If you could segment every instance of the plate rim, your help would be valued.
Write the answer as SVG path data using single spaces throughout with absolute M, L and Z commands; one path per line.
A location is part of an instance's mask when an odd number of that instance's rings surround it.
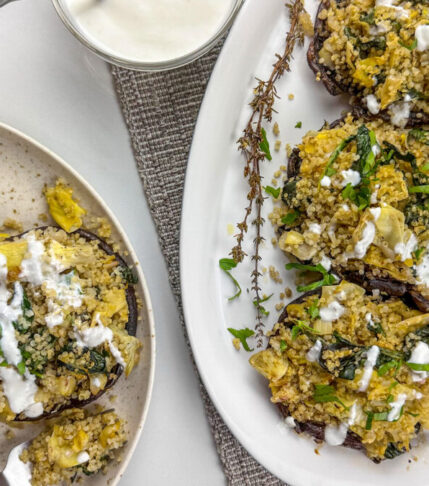
M 200 377 L 216 409 L 228 427 L 229 430 L 250 455 L 263 467 L 268 469 L 271 473 L 275 475 L 272 468 L 257 451 L 253 450 L 252 444 L 246 438 L 227 412 L 218 398 L 216 392 L 212 387 L 209 379 L 201 362 L 197 344 L 193 335 L 192 327 L 189 325 L 191 312 L 188 303 L 187 289 L 185 283 L 185 275 L 187 270 L 185 264 L 185 245 L 186 231 L 185 216 L 188 212 L 187 209 L 190 205 L 189 198 L 189 170 L 195 157 L 195 143 L 196 136 L 200 131 L 201 121 L 205 116 L 208 109 L 208 94 L 212 89 L 221 72 L 220 66 L 223 60 L 223 53 L 229 50 L 230 45 L 234 44 L 234 38 L 239 31 L 237 25 L 246 14 L 252 4 L 252 0 L 247 0 L 243 5 L 225 42 L 217 59 L 205 91 L 203 99 L 200 106 L 195 126 L 188 158 L 186 169 L 183 200 L 180 224 L 180 250 L 179 254 L 181 291 L 186 329 L 189 341 L 191 345 L 193 355 L 198 371 Z M 297 483 L 301 481 L 298 476 L 292 473 L 288 479 L 288 482 Z
M 149 290 L 145 276 L 143 272 L 141 264 L 135 266 L 141 288 L 143 295 L 145 312 L 150 334 L 150 367 L 148 375 L 148 382 L 147 391 L 140 419 L 133 439 L 127 442 L 130 444 L 130 452 L 120 464 L 117 473 L 111 482 L 111 486 L 117 486 L 117 485 L 125 472 L 133 456 L 145 424 L 147 417 L 152 397 L 155 374 L 156 360 L 156 339 L 154 313 Z M 126 233 L 118 219 L 92 185 L 60 156 L 40 142 L 20 130 L 13 127 L 3 122 L 0 122 L 0 131 L 6 131 L 45 154 L 52 160 L 71 174 L 90 194 L 100 206 L 105 214 L 109 217 L 123 242 L 129 252 L 130 259 L 135 262 L 139 262 L 137 255 Z

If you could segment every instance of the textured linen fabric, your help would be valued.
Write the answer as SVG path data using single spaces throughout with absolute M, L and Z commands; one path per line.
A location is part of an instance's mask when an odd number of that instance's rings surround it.
M 113 77 L 123 113 L 130 135 L 139 173 L 157 230 L 161 248 L 167 264 L 171 286 L 176 299 L 189 351 L 192 355 L 184 324 L 181 300 L 179 265 L 179 240 L 182 200 L 186 166 L 195 123 L 207 82 L 220 50 L 220 46 L 201 59 L 181 69 L 159 73 L 140 73 L 112 66 Z M 218 413 L 200 380 L 201 393 L 208 419 L 228 483 L 233 486 L 258 485 L 277 486 L 285 484 L 269 473 L 252 458 L 233 436 Z

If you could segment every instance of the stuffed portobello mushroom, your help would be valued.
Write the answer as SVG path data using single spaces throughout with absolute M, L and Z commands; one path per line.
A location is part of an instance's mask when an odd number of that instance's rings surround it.
M 0 321 L 1 327 L 0 350 L 0 414 L 3 420 L 35 420 L 58 413 L 66 408 L 82 406 L 96 399 L 115 383 L 123 369 L 128 376 L 139 359 L 140 341 L 135 337 L 137 320 L 137 306 L 133 287 L 134 277 L 122 258 L 106 243 L 93 234 L 82 229 L 69 233 L 57 227 L 42 227 L 0 242 Z
M 426 2 L 386 0 L 323 0 L 320 5 L 315 24 L 315 34 L 308 51 L 308 59 L 310 67 L 323 82 L 331 94 L 348 93 L 357 97 L 358 104 L 367 108 L 370 113 L 379 114 L 390 121 L 395 125 L 401 127 L 429 122 L 429 19 Z
M 117 459 L 117 452 L 125 445 L 127 438 L 124 421 L 112 410 L 108 410 L 95 414 L 91 414 L 81 409 L 73 409 L 63 413 L 62 417 L 49 425 L 35 438 L 23 452 L 19 458 L 31 467 L 31 486 L 41 486 L 79 482 L 82 475 L 91 476 L 105 470 L 109 464 Z
M 282 192 L 282 204 L 269 216 L 277 229 L 279 247 L 302 263 L 315 265 L 322 273 L 332 271 L 343 277 L 366 286 L 369 280 L 376 280 L 380 288 L 398 296 L 410 297 L 422 311 L 429 312 L 429 164 L 428 130 L 423 129 L 399 129 L 379 119 L 362 118 L 354 114 L 318 132 L 309 132 L 291 155 L 288 167 L 288 177 Z M 326 283 L 334 283 L 330 277 Z
M 319 442 L 324 441 L 331 445 L 342 445 L 361 450 L 375 462 L 393 458 L 410 449 L 410 444 L 420 431 L 429 427 L 429 348 L 429 314 L 422 312 L 400 299 L 378 292 L 372 293 L 353 283 L 342 281 L 339 285 L 327 286 L 304 295 L 287 305 L 269 336 L 269 348 L 253 355 L 250 360 L 251 365 L 269 380 L 273 403 L 278 405 L 288 424 L 298 432 L 306 432 Z

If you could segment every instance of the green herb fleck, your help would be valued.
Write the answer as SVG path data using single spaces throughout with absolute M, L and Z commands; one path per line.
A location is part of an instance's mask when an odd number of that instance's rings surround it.
M 407 136 L 407 140 L 414 139 L 426 145 L 429 145 L 429 130 L 426 130 L 418 128 L 414 128 L 409 131 Z M 421 170 L 428 170 L 429 168 L 429 164 L 424 165 Z
M 307 310 L 308 313 L 311 319 L 316 319 L 318 316 L 319 318 L 319 306 L 318 308 L 319 303 L 319 299 L 316 299 L 311 302 L 310 306 Z
M 302 128 L 302 122 L 300 121 L 298 121 L 295 126 L 295 128 Z
M 261 313 L 265 316 L 267 316 L 269 315 L 269 311 L 268 311 L 260 304 L 269 300 L 273 295 L 273 294 L 270 295 L 258 301 L 257 299 L 253 300 L 253 305 L 257 308 L 258 308 Z
M 228 328 L 228 330 L 234 337 L 239 339 L 244 349 L 249 352 L 253 351 L 253 349 L 250 349 L 247 342 L 247 338 L 248 338 L 254 335 L 254 331 L 247 328 L 239 330 L 234 329 L 232 328 Z
M 429 364 L 424 364 L 416 363 L 406 362 L 406 365 L 411 369 L 415 371 L 429 371 Z
M 26 368 L 24 361 L 20 361 L 22 362 L 18 363 L 17 367 L 18 371 L 21 375 L 24 375 Z
M 429 194 L 429 185 L 422 185 L 418 186 L 413 186 L 409 187 L 408 192 L 411 193 L 418 193 Z
M 281 218 L 282 223 L 289 226 L 293 224 L 297 219 L 300 215 L 299 211 L 293 210 L 294 211 L 290 212 L 286 215 Z
M 335 149 L 330 156 L 320 180 L 325 176 L 329 177 L 335 174 L 336 172 L 333 168 L 332 166 L 338 157 L 341 152 L 345 149 L 348 144 L 356 138 L 354 135 L 353 135 L 341 141 L 340 143 Z
M 280 340 L 280 349 L 283 353 L 286 350 L 287 346 L 287 344 L 285 340 Z
M 277 199 L 279 197 L 281 190 L 281 188 L 275 188 L 271 186 L 265 186 L 264 189 L 266 193 L 271 195 L 274 199 Z
M 403 47 L 411 51 L 415 49 L 417 46 L 417 39 L 414 39 L 409 45 L 405 44 L 406 43 L 400 40 L 399 39 L 399 44 Z
M 320 263 L 314 266 L 297 263 L 289 263 L 285 265 L 286 270 L 294 269 L 319 273 L 322 275 L 322 279 L 320 280 L 304 286 L 300 285 L 296 287 L 299 292 L 307 292 L 326 285 L 333 285 L 336 281 L 336 277 L 328 272 Z
M 315 384 L 315 390 L 313 396 L 314 401 L 317 403 L 335 402 L 338 403 L 346 409 L 348 408 L 335 394 L 335 388 L 329 385 L 325 385 Z
M 269 143 L 267 139 L 266 130 L 263 128 L 261 128 L 261 141 L 259 145 L 260 149 L 264 153 L 266 158 L 271 162 L 272 158 L 270 151 Z
M 228 298 L 229 302 L 240 296 L 242 291 L 240 286 L 238 282 L 232 275 L 230 272 L 230 270 L 236 267 L 237 263 L 232 259 L 227 258 L 223 258 L 219 260 L 219 265 L 222 270 L 227 274 L 232 281 L 236 287 L 237 292 L 233 296 Z
M 120 272 L 123 279 L 128 283 L 134 285 L 138 283 L 138 278 L 134 273 L 132 269 L 127 266 L 121 266 L 120 268 Z
M 305 321 L 297 320 L 297 324 L 293 326 L 291 332 L 291 336 L 292 340 L 295 340 L 301 333 L 304 334 L 318 334 L 320 333 L 308 325 Z

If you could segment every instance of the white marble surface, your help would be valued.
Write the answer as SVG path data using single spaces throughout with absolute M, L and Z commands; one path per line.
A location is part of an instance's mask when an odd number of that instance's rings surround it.
M 118 217 L 129 236 L 138 255 L 147 279 L 154 307 L 157 337 L 157 358 L 153 396 L 148 418 L 139 445 L 119 486 L 149 485 L 222 485 L 225 481 L 200 400 L 197 381 L 188 356 L 157 238 L 138 177 L 127 133 L 113 89 L 107 66 L 92 54 L 88 52 L 66 31 L 48 0 L 21 0 L 0 9 L 0 120 L 11 125 L 33 137 L 60 155 L 92 184 Z

